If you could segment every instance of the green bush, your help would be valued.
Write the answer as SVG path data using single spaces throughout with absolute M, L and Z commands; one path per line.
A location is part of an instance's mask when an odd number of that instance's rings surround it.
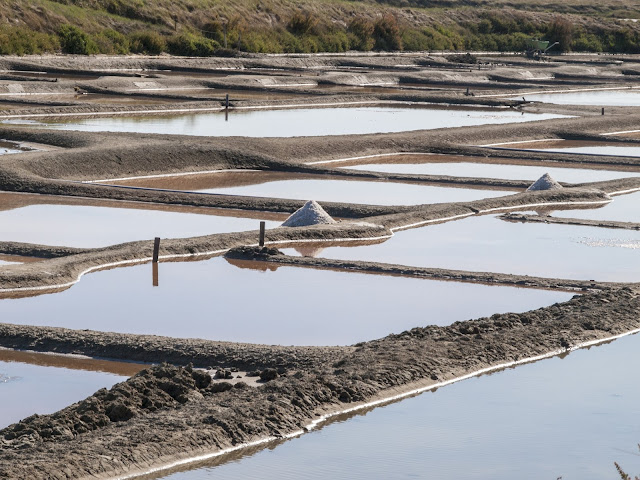
M 134 32 L 129 38 L 131 52 L 136 53 L 155 55 L 162 53 L 167 48 L 165 39 L 157 33 L 153 31 Z
M 61 47 L 57 36 L 39 32 L 35 32 L 22 27 L 6 26 L 0 27 L 0 55 L 25 55 L 38 54 L 57 51 Z
M 100 52 L 106 54 L 126 54 L 130 53 L 130 43 L 126 36 L 112 29 L 107 29 L 93 37 L 96 44 Z
M 290 19 L 287 24 L 287 30 L 296 35 L 303 35 L 311 33 L 315 28 L 317 24 L 317 20 L 309 13 L 296 12 Z
M 64 25 L 59 28 L 58 35 L 60 38 L 60 43 L 63 53 L 88 55 L 99 53 L 98 47 L 94 40 L 88 35 L 77 27 L 70 25 Z
M 189 33 L 182 33 L 169 38 L 166 43 L 167 49 L 168 52 L 174 55 L 191 56 L 211 56 L 220 46 L 216 41 Z
M 375 42 L 373 38 L 374 26 L 370 20 L 362 17 L 356 17 L 351 20 L 348 26 L 349 37 L 351 48 L 362 51 L 371 51 Z

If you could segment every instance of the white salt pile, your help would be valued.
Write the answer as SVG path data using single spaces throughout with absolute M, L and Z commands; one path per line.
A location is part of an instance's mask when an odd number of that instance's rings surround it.
M 547 173 L 546 173 L 541 177 L 528 188 L 527 191 L 535 191 L 552 190 L 564 188 Z
M 311 200 L 286 219 L 282 226 L 289 227 L 297 227 L 324 224 L 332 224 L 337 222 L 315 201 Z

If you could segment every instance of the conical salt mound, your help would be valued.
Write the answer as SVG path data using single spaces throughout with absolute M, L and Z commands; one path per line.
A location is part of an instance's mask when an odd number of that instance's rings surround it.
M 526 190 L 529 191 L 535 191 L 552 190 L 564 188 L 556 181 L 547 173 L 546 173 L 541 177 Z
M 321 224 L 332 224 L 337 222 L 316 202 L 311 200 L 286 219 L 282 226 L 291 227 L 297 227 Z

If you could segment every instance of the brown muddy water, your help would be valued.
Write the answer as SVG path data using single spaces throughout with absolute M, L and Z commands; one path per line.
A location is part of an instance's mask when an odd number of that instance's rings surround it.
M 604 345 L 462 381 L 400 402 L 342 418 L 303 436 L 249 452 L 223 456 L 188 471 L 149 475 L 143 479 L 188 480 L 259 480 L 318 479 L 353 480 L 429 478 L 486 480 L 538 479 L 597 480 L 617 477 L 613 462 L 617 462 L 632 475 L 640 471 L 640 458 L 637 445 L 640 436 L 638 396 L 639 390 L 631 366 L 640 362 L 640 336 L 634 335 Z
M 387 164 L 384 157 L 375 158 L 375 162 L 367 163 L 367 159 L 362 159 L 358 165 L 350 161 L 348 166 L 341 167 L 355 170 L 388 173 L 455 176 L 535 181 L 545 173 L 549 173 L 556 181 L 571 183 L 584 183 L 624 178 L 634 176 L 640 176 L 640 167 L 634 171 L 578 168 L 574 165 L 558 166 L 558 164 L 515 164 L 497 161 L 493 162 L 469 157 L 461 157 L 439 155 L 405 156 L 390 157 Z M 326 165 L 329 166 L 340 166 L 340 162 Z
M 578 91 L 559 93 L 523 93 L 511 99 L 519 100 L 524 96 L 527 101 L 541 102 L 560 105 L 582 105 L 605 106 L 640 106 L 640 90 L 635 89 L 613 90 L 583 91 Z
M 392 238 L 381 244 L 352 248 L 330 247 L 321 252 L 321 257 L 351 260 L 375 261 L 395 264 L 538 276 L 543 277 L 622 282 L 640 282 L 640 232 L 579 226 L 505 222 L 494 216 L 484 215 L 431 226 L 396 232 Z M 294 253 L 289 249 L 285 249 L 285 253 Z
M 463 188 L 380 181 L 367 181 L 326 176 L 262 171 L 263 172 L 246 171 L 158 178 L 117 181 L 111 181 L 112 184 L 175 190 L 194 191 L 203 193 L 292 199 L 379 205 L 412 205 L 466 201 L 509 195 L 516 191 L 470 188 Z
M 71 204 L 61 204 L 59 199 L 43 196 L 0 194 L 0 241 L 9 241 L 85 248 L 107 246 L 130 241 L 152 239 L 157 236 L 164 238 L 179 238 L 258 229 L 260 220 L 266 221 L 267 229 L 279 226 L 288 216 L 236 210 L 204 209 L 185 211 L 150 210 L 116 202 L 91 202 L 86 206 L 70 199 Z
M 87 359 L 78 359 L 35 354 L 0 350 L 0 401 L 2 405 L 0 412 L 0 429 L 31 415 L 53 413 L 73 403 L 84 399 L 101 388 L 109 388 L 116 383 L 123 381 L 143 367 L 135 364 L 126 364 L 115 362 L 111 366 L 107 365 L 112 362 L 93 362 Z
M 415 279 L 389 276 L 307 269 L 241 261 L 237 267 L 220 257 L 205 261 L 159 263 L 158 268 L 158 287 L 153 287 L 153 265 L 148 264 L 99 272 L 84 276 L 80 282 L 64 292 L 24 298 L 0 300 L 0 316 L 5 322 L 29 325 L 42 325 L 71 328 L 267 344 L 294 345 L 345 345 L 378 338 L 418 326 L 447 325 L 455 321 L 510 311 L 522 312 L 568 300 L 573 293 Z
M 355 108 L 302 108 L 275 110 L 231 110 L 226 120 L 224 112 L 169 116 L 111 117 L 87 118 L 42 123 L 36 122 L 22 122 L 29 124 L 65 130 L 127 132 L 208 136 L 286 137 L 307 136 L 320 136 L 396 132 L 492 124 L 515 123 L 567 117 L 561 115 L 524 113 L 508 110 L 466 109 L 386 107 L 359 107 Z

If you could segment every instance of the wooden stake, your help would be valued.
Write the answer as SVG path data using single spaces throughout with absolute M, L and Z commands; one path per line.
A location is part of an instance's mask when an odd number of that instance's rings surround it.
M 606 108 L 602 107 L 601 115 L 605 115 L 605 109 Z
M 160 239 L 159 237 L 155 237 L 154 242 L 153 259 L 153 263 L 157 263 L 158 261 L 159 253 Z
M 265 221 L 261 221 L 260 224 L 259 247 L 264 247 L 265 239 Z
M 159 279 L 158 268 L 158 263 L 153 261 L 152 266 L 152 283 L 153 287 L 157 287 L 159 286 L 159 282 L 158 277 Z

